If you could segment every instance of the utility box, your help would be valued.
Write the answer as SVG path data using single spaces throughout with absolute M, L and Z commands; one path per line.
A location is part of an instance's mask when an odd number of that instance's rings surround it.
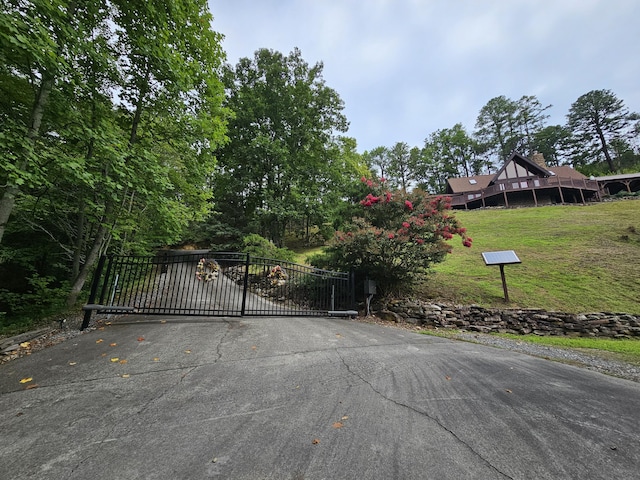
M 364 283 L 364 294 L 367 295 L 375 295 L 376 293 L 376 283 L 374 280 L 366 279 Z

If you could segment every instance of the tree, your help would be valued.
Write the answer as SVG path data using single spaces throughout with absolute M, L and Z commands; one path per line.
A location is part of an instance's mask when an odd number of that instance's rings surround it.
M 539 131 L 534 135 L 533 144 L 533 150 L 543 154 L 547 164 L 551 166 L 558 166 L 564 163 L 564 159 L 567 158 L 567 146 L 571 134 L 566 128 L 560 125 L 548 126 Z
M 404 142 L 397 142 L 387 153 L 389 160 L 387 179 L 392 185 L 398 185 L 406 194 L 411 179 L 412 181 L 410 167 L 410 151 L 408 145 Z
M 25 186 L 36 186 L 46 181 L 46 173 L 40 169 L 39 159 L 41 125 L 55 83 L 62 77 L 74 78 L 71 60 L 74 54 L 82 49 L 88 36 L 86 26 L 82 20 L 91 16 L 97 6 L 95 2 L 87 2 L 83 12 L 76 2 L 37 0 L 25 2 L 15 0 L 2 3 L 0 14 L 0 52 L 2 81 L 5 92 L 14 87 L 20 88 L 23 104 L 9 102 L 9 109 L 2 112 L 2 129 L 0 133 L 0 153 L 3 159 L 0 165 L 0 177 L 3 186 L 0 201 L 0 244 L 18 196 Z
M 517 101 L 510 100 L 503 96 L 499 96 L 492 99 L 482 108 L 477 119 L 475 136 L 486 151 L 497 157 L 499 163 L 507 158 L 512 152 L 517 150 L 527 157 L 535 153 L 534 140 L 536 133 L 542 129 L 548 116 L 544 112 L 552 106 L 543 106 L 535 96 L 523 96 Z
M 342 270 L 355 269 L 356 276 L 362 279 L 369 277 L 377 281 L 381 295 L 396 293 L 399 289 L 410 290 L 413 282 L 426 274 L 432 264 L 443 261 L 452 248 L 447 241 L 459 234 L 465 247 L 471 247 L 472 240 L 456 218 L 450 214 L 450 199 L 443 197 L 429 198 L 424 195 L 405 195 L 402 191 L 393 193 L 387 190 L 385 183 L 377 183 L 362 177 L 363 184 L 370 186 L 370 193 L 360 201 L 361 216 L 352 220 L 343 230 L 337 232 L 333 242 L 327 249 L 324 255 L 314 257 L 311 261 L 314 265 Z
M 286 224 L 304 217 L 307 206 L 317 201 L 318 186 L 331 187 L 326 182 L 331 176 L 332 165 L 337 161 L 335 143 L 336 132 L 346 132 L 347 122 L 342 112 L 344 105 L 337 92 L 326 86 L 322 76 L 322 62 L 311 66 L 304 61 L 300 51 L 296 49 L 287 56 L 272 50 L 263 49 L 256 51 L 253 59 L 244 58 L 234 67 L 226 66 L 224 80 L 227 91 L 226 105 L 236 114 L 229 124 L 229 143 L 218 151 L 219 167 L 214 179 L 214 188 L 220 201 L 216 206 L 229 224 L 261 234 L 275 242 L 278 246 L 282 245 Z
M 476 127 L 475 136 L 484 149 L 497 157 L 498 163 L 508 157 L 510 153 L 514 151 L 517 146 L 519 141 L 516 120 L 516 113 L 518 109 L 517 103 L 503 96 L 499 96 L 492 99 L 484 106 L 481 109 L 476 121 Z
M 439 130 L 433 133 L 427 138 L 418 163 L 414 164 L 412 168 L 420 182 L 420 186 L 428 191 L 444 193 L 448 178 L 462 176 L 468 176 L 480 174 L 484 166 L 483 160 L 478 156 L 478 146 L 476 141 L 468 135 L 461 124 L 456 124 L 452 128 Z
M 366 162 L 371 169 L 377 168 L 379 174 L 378 175 L 379 178 L 385 178 L 388 176 L 388 172 L 390 160 L 389 153 L 387 148 L 383 146 L 379 146 L 370 151 L 371 152 L 365 151 L 363 155 Z
M 629 139 L 633 134 L 635 114 L 630 114 L 622 100 L 617 98 L 614 93 L 609 90 L 593 90 L 581 96 L 571 105 L 567 118 L 567 128 L 571 131 L 574 163 L 583 165 L 594 162 L 604 158 L 610 171 L 615 172 L 616 168 L 612 154 L 611 141 L 617 139 Z
M 545 121 L 550 117 L 543 112 L 549 109 L 552 105 L 543 106 L 535 96 L 526 96 L 526 95 L 517 100 L 517 108 L 516 119 L 518 127 L 520 131 L 520 142 L 517 148 L 524 156 L 531 158 L 536 151 L 535 140 L 536 135 L 544 128 Z
M 180 0 L 150 3 L 141 1 L 47 2 L 38 0 L 13 2 L 0 19 L 0 34 L 4 36 L 0 54 L 12 64 L 0 71 L 0 88 L 6 90 L 16 84 L 33 84 L 35 96 L 19 95 L 12 105 L 1 104 L 0 115 L 11 117 L 13 112 L 40 112 L 38 129 L 33 129 L 33 116 L 22 115 L 0 135 L 0 148 L 5 149 L 4 140 L 28 139 L 15 151 L 6 172 L 5 198 L 12 186 L 19 186 L 19 209 L 13 232 L 23 236 L 29 230 L 43 232 L 58 251 L 55 264 L 67 262 L 71 285 L 68 302 L 73 304 L 98 256 L 109 249 L 127 253 L 178 240 L 189 220 L 200 218 L 208 211 L 211 195 L 206 184 L 215 163 L 213 151 L 223 139 L 225 110 L 220 107 L 224 92 L 218 77 L 223 55 L 220 45 L 221 36 L 210 29 L 211 18 L 206 0 Z M 46 103 L 42 101 L 41 92 L 47 87 Z

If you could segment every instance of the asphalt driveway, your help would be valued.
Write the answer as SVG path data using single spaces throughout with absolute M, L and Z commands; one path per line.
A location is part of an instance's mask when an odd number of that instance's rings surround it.
M 154 318 L 133 323 L 116 323 L 0 366 L 0 473 L 8 479 L 346 479 L 640 479 L 640 384 L 578 368 L 491 347 L 442 339 L 345 319 L 305 318 L 252 318 L 211 320 Z

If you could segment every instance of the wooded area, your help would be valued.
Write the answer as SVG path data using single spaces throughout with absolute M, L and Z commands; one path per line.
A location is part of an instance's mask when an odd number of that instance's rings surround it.
M 514 150 L 526 155 L 540 150 L 550 164 L 570 164 L 586 174 L 640 170 L 639 121 L 610 90 L 596 90 L 579 97 L 571 108 L 566 125 L 546 125 L 547 109 L 534 95 L 514 101 L 502 96 L 490 100 L 479 113 L 473 134 L 459 124 L 426 135 L 424 146 L 410 146 L 403 142 L 359 154 L 356 139 L 350 138 L 341 95 L 324 82 L 322 62 L 309 66 L 298 49 L 286 54 L 264 48 L 234 65 L 226 64 L 221 35 L 211 29 L 212 16 L 206 0 L 167 0 L 153 3 L 140 0 L 6 0 L 0 5 L 0 326 L 9 328 L 75 306 L 100 255 L 107 253 L 145 253 L 164 246 L 191 243 L 221 250 L 239 250 L 247 236 L 257 234 L 283 248 L 289 238 L 307 244 L 323 244 L 355 216 L 366 189 L 360 179 L 384 177 L 389 191 L 441 193 L 448 177 L 489 172 Z

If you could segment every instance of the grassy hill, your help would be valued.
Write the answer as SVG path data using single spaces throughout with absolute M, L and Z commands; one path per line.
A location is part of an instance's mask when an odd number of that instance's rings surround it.
M 597 311 L 640 313 L 640 199 L 591 204 L 587 206 L 552 206 L 532 208 L 455 211 L 473 239 L 473 247 L 467 250 L 454 240 L 454 250 L 445 262 L 434 267 L 434 273 L 421 288 L 421 298 L 466 304 L 474 303 L 485 306 L 505 306 L 499 267 L 486 267 L 480 254 L 485 251 L 514 250 L 523 263 L 505 266 L 505 274 L 509 292 L 510 307 L 538 308 L 575 313 Z

